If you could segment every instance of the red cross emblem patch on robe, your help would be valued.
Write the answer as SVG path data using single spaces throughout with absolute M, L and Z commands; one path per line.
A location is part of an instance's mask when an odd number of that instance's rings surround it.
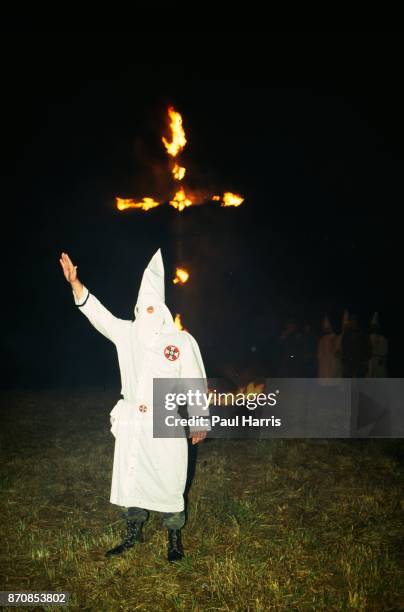
M 173 361 L 177 360 L 180 354 L 179 348 L 174 345 L 167 345 L 164 350 L 164 355 L 168 360 Z

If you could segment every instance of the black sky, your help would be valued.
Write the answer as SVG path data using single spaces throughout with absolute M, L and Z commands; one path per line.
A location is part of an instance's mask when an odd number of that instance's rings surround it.
M 67 251 L 78 265 L 82 280 L 116 315 L 130 318 L 142 271 L 155 249 L 162 246 L 169 280 L 175 265 L 181 236 L 183 262 L 193 270 L 193 282 L 180 290 L 167 284 L 167 300 L 173 311 L 181 311 L 189 329 L 199 341 L 211 376 L 220 373 L 236 354 L 239 369 L 251 365 L 251 346 L 256 346 L 265 363 L 281 324 L 289 314 L 316 324 L 326 309 L 338 330 L 342 310 L 347 306 L 366 323 L 373 310 L 379 310 L 383 324 L 392 342 L 393 374 L 402 375 L 400 270 L 401 254 L 401 209 L 403 202 L 404 93 L 402 83 L 403 33 L 243 34 L 231 46 L 226 36 L 194 34 L 183 64 L 161 44 L 152 52 L 136 34 L 137 45 L 115 33 L 43 33 L 4 34 L 2 41 L 2 177 L 3 215 L 2 233 L 3 289 L 3 385 L 14 386 L 117 383 L 114 349 L 74 309 L 68 287 L 59 270 L 59 251 Z M 145 214 L 137 211 L 116 212 L 114 196 L 136 197 L 164 191 L 165 156 L 160 142 L 168 104 L 173 104 L 183 115 L 189 143 L 184 154 L 193 187 L 236 190 L 246 196 L 246 203 L 238 209 L 223 209 L 210 205 L 188 210 L 181 216 L 168 206 Z

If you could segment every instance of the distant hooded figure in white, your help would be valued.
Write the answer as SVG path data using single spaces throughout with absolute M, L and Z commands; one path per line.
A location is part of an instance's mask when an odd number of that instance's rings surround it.
M 387 378 L 387 366 L 388 344 L 388 340 L 381 332 L 378 312 L 375 312 L 372 318 L 370 328 L 371 356 L 369 362 L 368 376 L 378 378 Z
M 126 507 L 126 534 L 121 543 L 106 552 L 107 557 L 119 555 L 143 540 L 142 528 L 149 510 L 163 512 L 163 523 L 168 531 L 168 561 L 179 561 L 184 555 L 181 539 L 181 530 L 185 522 L 184 495 L 187 474 L 188 448 L 186 438 L 153 438 L 153 378 L 191 378 L 206 381 L 206 374 L 197 342 L 189 333 L 177 330 L 172 316 L 165 303 L 164 280 L 164 268 L 160 248 L 155 254 L 144 272 L 135 309 L 135 321 L 123 320 L 112 315 L 88 289 L 77 279 L 77 268 L 66 253 L 62 253 L 60 261 L 65 276 L 71 286 L 75 303 L 98 331 L 115 344 L 117 350 L 122 384 L 121 393 L 122 397 L 110 413 L 111 431 L 115 437 L 115 443 L 110 503 Z M 193 444 L 203 441 L 209 428 L 205 427 L 190 427 Z
M 322 325 L 322 335 L 318 343 L 318 349 L 317 353 L 318 361 L 318 373 L 319 383 L 325 386 L 334 384 L 332 379 L 340 378 L 342 374 L 341 371 L 341 363 L 338 352 L 339 348 L 339 341 L 338 337 L 333 330 L 331 324 L 327 315 L 325 314 Z

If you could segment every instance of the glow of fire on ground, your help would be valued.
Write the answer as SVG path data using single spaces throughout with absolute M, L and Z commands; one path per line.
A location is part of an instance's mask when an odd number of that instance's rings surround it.
M 244 387 L 240 387 L 237 391 L 236 393 L 239 393 L 244 395 L 253 394 L 257 395 L 264 392 L 265 386 L 264 384 L 257 384 L 254 382 L 250 382 Z
M 219 392 L 215 389 L 209 388 L 208 391 L 210 393 L 216 393 L 216 398 L 215 405 L 222 406 L 233 406 L 233 399 L 238 396 L 242 395 L 246 397 L 250 394 L 256 396 L 264 392 L 265 388 L 265 385 L 260 383 L 255 383 L 253 380 L 244 387 L 240 387 L 234 391 L 225 391 Z

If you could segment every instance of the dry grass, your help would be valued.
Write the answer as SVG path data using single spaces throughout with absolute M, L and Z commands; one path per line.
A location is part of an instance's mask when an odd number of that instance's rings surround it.
M 221 610 L 225 611 L 312 610 L 400 610 L 404 600 L 400 574 L 399 539 L 402 532 L 402 444 L 396 441 L 331 441 L 322 444 L 313 440 L 209 441 L 200 447 L 194 481 L 189 496 L 188 520 L 184 535 L 187 557 L 181 564 L 168 564 L 165 559 L 165 535 L 158 515 L 152 515 L 146 526 L 146 541 L 123 557 L 107 560 L 103 553 L 119 539 L 123 527 L 122 510 L 108 503 L 113 449 L 108 415 L 116 396 L 84 391 L 73 395 L 69 392 L 3 394 L 1 529 L 3 533 L 0 589 L 68 590 L 71 594 L 71 610 Z

